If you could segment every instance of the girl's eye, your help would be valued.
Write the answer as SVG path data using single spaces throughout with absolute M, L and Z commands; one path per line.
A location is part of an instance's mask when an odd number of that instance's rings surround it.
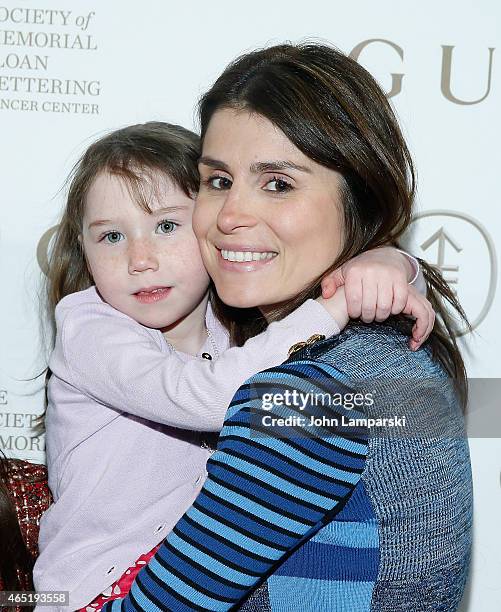
M 278 192 L 283 193 L 289 191 L 293 189 L 292 185 L 283 178 L 274 177 L 264 185 L 264 189 L 270 191 Z
M 178 226 L 178 224 L 168 220 L 163 220 L 158 224 L 157 228 L 160 234 L 169 234 L 175 231 Z
M 113 244 L 117 243 L 123 238 L 123 234 L 119 232 L 115 231 L 112 231 L 105 234 L 102 239 L 106 242 Z
M 210 188 L 218 190 L 223 190 L 228 189 L 232 186 L 232 182 L 229 178 L 221 176 L 210 176 L 206 182 Z

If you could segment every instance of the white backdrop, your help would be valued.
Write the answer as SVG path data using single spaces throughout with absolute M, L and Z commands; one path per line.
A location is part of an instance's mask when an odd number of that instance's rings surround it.
M 413 153 L 419 176 L 418 217 L 410 241 L 413 252 L 441 266 L 452 287 L 456 289 L 477 330 L 463 338 L 470 377 L 501 379 L 497 348 L 501 342 L 501 333 L 495 317 L 500 301 L 496 289 L 501 212 L 499 110 L 501 106 L 501 4 L 495 0 L 471 2 L 455 0 L 404 2 L 393 0 L 346 2 L 311 0 L 305 3 L 280 0 L 239 3 L 227 1 L 174 3 L 157 0 L 102 2 L 92 1 L 0 0 L 0 276 L 2 280 L 0 388 L 0 447 L 7 455 L 43 462 L 43 439 L 35 436 L 30 425 L 43 406 L 40 380 L 26 381 L 45 367 L 40 344 L 37 294 L 47 243 L 64 201 L 60 186 L 79 155 L 97 135 L 124 125 L 149 120 L 165 120 L 194 128 L 194 103 L 229 61 L 242 52 L 272 43 L 309 38 L 326 41 L 353 55 L 374 74 L 393 101 Z M 463 611 L 475 612 L 501 609 L 501 563 L 499 559 L 501 500 L 499 481 L 501 446 L 498 426 L 492 436 L 471 439 L 476 504 L 473 576 Z

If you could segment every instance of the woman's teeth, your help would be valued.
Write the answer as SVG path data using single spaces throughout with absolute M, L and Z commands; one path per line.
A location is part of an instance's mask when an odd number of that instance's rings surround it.
M 262 260 L 271 259 L 278 254 L 274 252 L 254 252 L 244 251 L 246 252 L 237 251 L 221 250 L 221 254 L 223 259 L 234 262 L 243 262 L 258 261 Z

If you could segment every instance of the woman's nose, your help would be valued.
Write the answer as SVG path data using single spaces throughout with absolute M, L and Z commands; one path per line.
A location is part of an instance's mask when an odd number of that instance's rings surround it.
M 217 217 L 217 221 L 218 229 L 223 233 L 229 234 L 240 228 L 252 227 L 257 224 L 257 219 L 251 209 L 251 198 L 250 194 L 238 189 L 233 185 L 230 191 L 228 190 L 226 197 Z
M 149 270 L 152 271 L 157 271 L 159 267 L 158 257 L 153 247 L 149 241 L 137 241 L 130 244 L 128 252 L 128 268 L 129 274 L 133 274 Z

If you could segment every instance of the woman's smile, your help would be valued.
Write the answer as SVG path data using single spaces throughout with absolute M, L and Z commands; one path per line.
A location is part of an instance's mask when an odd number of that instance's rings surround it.
M 218 259 L 219 264 L 224 271 L 240 273 L 251 272 L 262 270 L 264 266 L 270 265 L 278 255 L 276 251 L 260 250 L 254 247 L 247 247 L 238 245 L 218 249 L 220 257 Z

